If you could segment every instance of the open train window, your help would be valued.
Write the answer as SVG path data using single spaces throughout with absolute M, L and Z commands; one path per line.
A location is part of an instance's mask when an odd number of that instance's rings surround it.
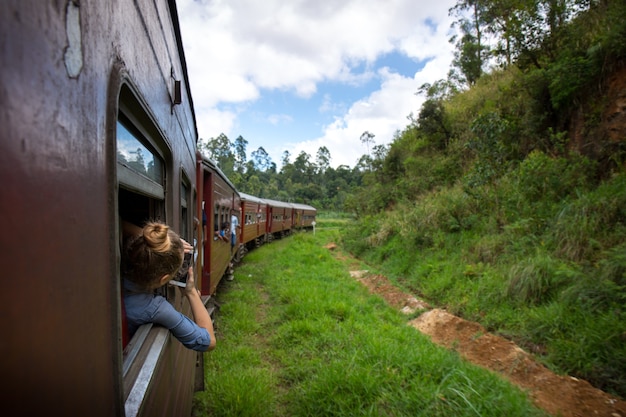
M 116 168 L 118 187 L 117 197 L 119 224 L 125 221 L 140 227 L 150 220 L 158 220 L 166 222 L 166 162 L 167 148 L 156 127 L 128 88 L 123 87 L 120 93 L 118 117 L 116 127 Z M 127 332 L 124 307 L 122 302 L 122 317 L 124 358 L 124 374 L 128 373 L 128 368 L 133 361 L 134 354 L 150 331 L 150 326 L 141 326 L 131 338 Z M 160 294 L 167 297 L 167 289 L 159 289 Z M 120 239 L 123 233 L 120 227 Z
M 118 115 L 117 132 L 117 175 L 119 188 L 118 197 L 118 212 L 120 219 L 130 222 L 141 227 L 148 220 L 164 220 L 165 214 L 165 166 L 163 158 L 150 143 L 122 112 Z

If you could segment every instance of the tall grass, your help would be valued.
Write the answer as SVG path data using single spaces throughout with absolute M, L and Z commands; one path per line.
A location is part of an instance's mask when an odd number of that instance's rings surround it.
M 348 266 L 335 258 L 324 245 L 339 238 L 338 231 L 322 227 L 315 233 L 301 233 L 265 246 L 248 254 L 235 273 L 235 280 L 220 287 L 218 297 L 221 307 L 216 317 L 217 349 L 205 356 L 205 391 L 195 394 L 193 416 L 357 416 L 539 416 L 544 414 L 532 406 L 525 394 L 494 374 L 465 362 L 455 353 L 436 346 L 425 336 L 406 324 L 406 318 L 386 304 L 380 297 L 372 295 L 348 274 Z
M 433 305 L 442 306 L 468 319 L 480 321 L 488 329 L 510 337 L 538 355 L 553 370 L 582 378 L 616 395 L 626 398 L 626 235 L 626 173 L 618 174 L 594 188 L 590 178 L 595 171 L 583 158 L 573 159 L 570 166 L 563 159 L 534 154 L 496 183 L 468 193 L 459 185 L 420 196 L 419 200 L 402 204 L 393 211 L 371 217 L 347 227 L 341 241 L 353 254 L 380 268 L 400 285 L 423 297 Z

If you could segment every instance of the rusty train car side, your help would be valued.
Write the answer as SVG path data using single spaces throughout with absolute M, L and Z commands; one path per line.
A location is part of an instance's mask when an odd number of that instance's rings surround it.
M 193 241 L 196 198 L 196 125 L 174 1 L 117 0 L 114 8 L 109 2 L 64 0 L 52 2 L 8 0 L 0 3 L 0 80 L 2 136 L 0 143 L 0 206 L 2 267 L 11 273 L 5 278 L 1 311 L 3 334 L 1 372 L 8 384 L 1 395 L 4 405 L 14 404 L 13 415 L 86 415 L 90 416 L 189 415 L 198 353 L 186 349 L 163 328 L 145 326 L 130 340 L 125 337 L 119 272 L 121 220 L 162 219 L 188 240 Z M 162 290 L 175 307 L 189 315 L 189 307 L 172 288 Z

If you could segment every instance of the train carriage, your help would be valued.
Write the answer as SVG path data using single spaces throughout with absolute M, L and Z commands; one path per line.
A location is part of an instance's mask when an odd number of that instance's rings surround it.
M 290 203 L 269 199 L 263 199 L 267 205 L 267 213 L 268 223 L 267 227 L 268 239 L 270 241 L 274 238 L 281 238 L 289 234 L 292 229 L 292 207 Z
M 317 210 L 313 207 L 309 205 L 298 203 L 291 203 L 292 209 L 293 228 L 297 230 L 307 229 L 311 229 L 313 228 L 316 217 Z
M 232 273 L 231 268 L 232 259 L 238 257 L 238 244 L 233 249 L 230 244 L 231 214 L 231 209 L 240 210 L 240 195 L 233 185 L 213 161 L 198 154 L 198 185 L 200 193 L 198 212 L 202 213 L 204 234 L 201 240 L 203 244 L 201 250 L 202 258 L 200 267 L 202 271 L 200 286 L 202 295 L 206 297 L 215 294 L 218 284 L 224 275 Z M 218 235 L 224 224 L 228 224 L 228 228 L 225 232 L 228 237 L 228 242 L 221 240 Z
M 163 220 L 186 239 L 193 242 L 196 211 L 196 124 L 174 1 L 117 0 L 113 8 L 107 1 L 0 1 L 1 89 L 0 192 L 2 264 L 7 274 L 1 306 L 3 335 L 1 372 L 7 383 L 2 395 L 3 404 L 13 404 L 12 415 L 62 415 L 83 416 L 190 415 L 198 354 L 185 348 L 163 328 L 144 324 L 130 340 L 125 333 L 120 271 L 121 220 L 139 223 L 149 219 Z M 162 292 L 176 308 L 189 315 L 189 305 L 173 288 L 163 288 Z
M 240 240 L 246 251 L 252 248 L 261 246 L 266 240 L 267 227 L 267 204 L 263 199 L 241 192 L 240 191 L 241 201 L 241 231 Z

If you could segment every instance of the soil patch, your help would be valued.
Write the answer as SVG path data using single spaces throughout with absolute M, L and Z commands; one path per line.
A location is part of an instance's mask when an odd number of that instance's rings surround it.
M 465 320 L 440 309 L 433 309 L 426 303 L 398 289 L 385 276 L 372 274 L 364 270 L 350 271 L 352 276 L 368 288 L 370 292 L 380 295 L 392 306 L 407 314 L 411 314 L 417 310 L 426 311 L 408 324 L 429 336 L 436 343 L 456 351 L 464 358 L 469 361 L 499 374 L 526 391 L 537 406 L 554 416 L 563 417 L 626 417 L 626 402 L 595 388 L 585 381 L 573 377 L 556 375 L 511 341 L 489 333 L 479 324 Z

